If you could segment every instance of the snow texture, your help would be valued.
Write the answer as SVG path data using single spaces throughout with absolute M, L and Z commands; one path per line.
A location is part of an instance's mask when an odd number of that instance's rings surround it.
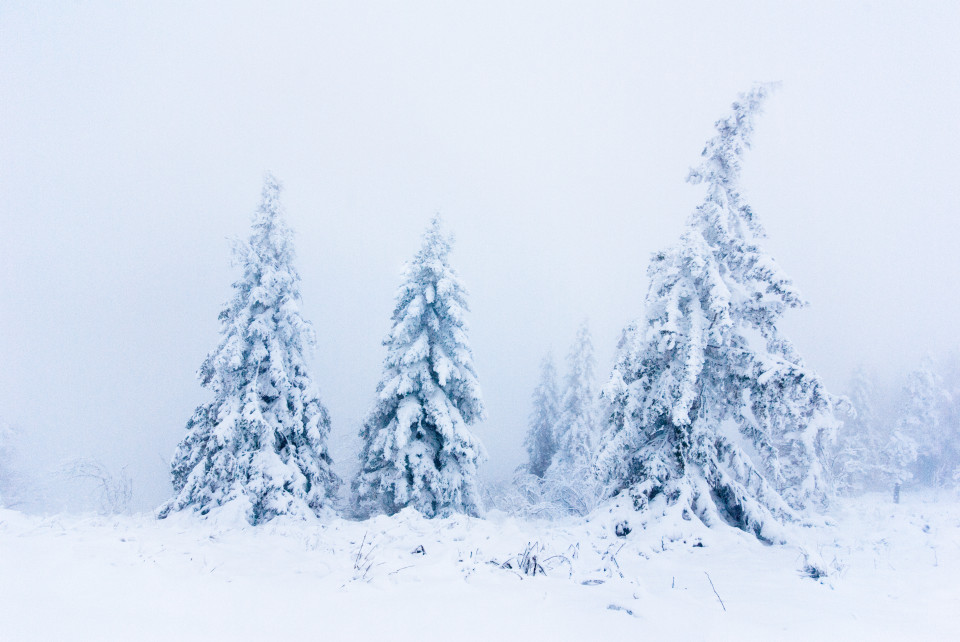
M 838 500 L 831 523 L 798 529 L 798 545 L 766 546 L 735 528 L 708 529 L 694 521 L 656 518 L 613 503 L 585 519 L 577 517 L 550 523 L 519 520 L 493 511 L 485 521 L 462 516 L 429 520 L 412 510 L 360 522 L 331 517 L 305 522 L 280 517 L 260 527 L 180 514 L 159 522 L 149 515 L 100 517 L 65 516 L 33 517 L 0 508 L 0 637 L 6 640 L 271 640 L 278 639 L 451 640 L 624 640 L 642 637 L 669 640 L 943 640 L 956 638 L 957 606 L 956 578 L 960 572 L 960 504 L 955 497 L 935 502 L 908 492 L 897 506 L 885 492 L 856 501 Z
M 384 342 L 388 352 L 374 405 L 361 430 L 362 447 L 360 469 L 353 485 L 358 511 L 365 515 L 380 513 L 393 514 L 409 505 L 428 517 L 464 513 L 477 516 L 482 511 L 477 467 L 485 457 L 484 448 L 468 427 L 484 418 L 484 405 L 468 339 L 465 316 L 468 311 L 466 292 L 450 263 L 451 239 L 444 234 L 438 215 L 423 236 L 420 250 L 408 265 L 396 298 L 391 329 Z
M 261 204 L 254 215 L 252 236 L 235 247 L 236 261 L 243 267 L 242 277 L 233 284 L 234 296 L 220 312 L 220 342 L 197 372 L 202 385 L 213 393 L 214 400 L 198 407 L 187 425 L 187 433 L 178 447 L 171 466 L 175 496 L 158 510 L 161 518 L 181 509 L 205 515 L 214 509 L 236 512 L 253 525 L 284 514 L 306 519 L 320 513 L 336 493 L 340 481 L 332 471 L 326 443 L 331 424 L 306 365 L 305 354 L 316 345 L 313 330 L 301 313 L 300 277 L 293 265 L 294 253 L 291 232 L 285 224 L 280 199 L 281 185 L 269 174 L 264 181 Z

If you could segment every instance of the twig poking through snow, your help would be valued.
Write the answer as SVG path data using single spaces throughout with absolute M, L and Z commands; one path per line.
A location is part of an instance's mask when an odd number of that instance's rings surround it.
M 726 611 L 726 609 L 722 599 L 716 589 L 708 573 L 705 570 L 705 575 L 706 575 L 713 591 L 721 605 L 724 611 Z
M 393 575 L 397 574 L 401 571 L 406 569 L 413 568 L 413 565 L 409 565 L 397 569 L 387 574 L 389 575 Z
M 355 570 L 359 570 L 360 568 L 359 564 L 363 550 L 367 534 L 367 532 L 365 532 L 359 548 L 357 555 L 355 559 L 354 568 Z
M 371 537 L 371 545 L 364 550 L 368 533 L 365 532 L 356 556 L 354 563 L 354 580 L 370 581 L 369 573 L 374 565 L 372 557 L 378 545 L 374 543 Z
M 631 616 L 635 615 L 632 610 L 616 604 L 609 604 L 607 608 L 608 610 L 617 611 L 621 611 Z

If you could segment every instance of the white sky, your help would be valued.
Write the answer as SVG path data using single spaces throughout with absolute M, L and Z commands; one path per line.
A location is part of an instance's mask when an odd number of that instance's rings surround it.
M 338 465 L 354 466 L 356 430 L 373 397 L 400 269 L 432 214 L 439 211 L 458 238 L 452 258 L 472 294 L 471 334 L 490 419 L 477 429 L 490 454 L 487 476 L 503 476 L 517 464 L 539 360 L 549 348 L 562 359 L 583 316 L 591 320 L 602 375 L 606 375 L 620 327 L 642 311 L 649 254 L 674 242 L 703 192 L 682 182 L 720 115 L 756 80 L 783 80 L 759 126 L 743 177 L 746 193 L 769 233 L 768 247 L 812 304 L 787 320 L 788 334 L 835 391 L 861 361 L 891 374 L 914 366 L 923 353 L 955 349 L 960 257 L 956 251 L 960 194 L 960 2 L 589 2 L 377 3 L 7 2 L 0 10 L 0 416 L 54 449 L 57 457 L 97 454 L 111 466 L 130 464 L 140 508 L 156 505 L 168 493 L 166 465 L 194 407 L 207 399 L 193 373 L 217 340 L 217 312 L 230 293 L 229 237 L 246 235 L 265 169 L 284 180 L 289 223 L 295 228 L 306 311 L 321 336 L 315 375 L 333 418 Z

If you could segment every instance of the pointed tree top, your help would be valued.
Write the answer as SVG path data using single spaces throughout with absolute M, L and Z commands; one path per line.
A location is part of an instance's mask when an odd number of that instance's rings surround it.
M 589 341 L 591 340 L 591 336 L 589 318 L 584 317 L 578 327 L 577 334 L 577 339 L 579 343 L 585 340 Z
M 284 220 L 285 211 L 281 199 L 283 184 L 270 172 L 265 172 L 260 203 L 253 215 L 253 232 L 250 238 L 250 247 L 259 249 L 254 251 L 266 252 L 265 256 L 275 259 L 291 259 L 293 254 L 291 239 L 291 233 Z
M 575 339 L 568 358 L 574 362 L 585 357 L 589 360 L 593 360 L 593 349 L 592 336 L 589 325 L 588 319 L 584 317 L 578 328 Z
M 728 182 L 739 177 L 740 171 L 740 160 L 745 150 L 750 148 L 750 141 L 754 128 L 754 118 L 762 112 L 762 107 L 770 93 L 780 86 L 779 82 L 756 83 L 749 92 L 739 94 L 738 100 L 732 104 L 732 114 L 715 122 L 715 127 L 718 134 L 707 142 L 701 154 L 703 159 L 700 165 L 690 170 L 687 181 L 693 184 L 705 182 Z
M 548 350 L 541 359 L 540 364 L 542 370 L 550 369 L 551 370 L 555 369 L 555 365 L 554 358 L 552 350 Z
M 453 240 L 453 236 L 445 233 L 443 227 L 443 222 L 439 212 L 432 217 L 429 225 L 422 236 L 421 248 L 417 255 L 416 259 L 418 262 L 433 258 L 445 260 L 451 248 Z
M 276 218 L 283 210 L 280 198 L 283 187 L 282 183 L 269 171 L 264 174 L 263 186 L 261 192 L 261 201 L 254 218 L 255 225 L 260 224 L 266 219 Z
M 268 170 L 264 172 L 264 179 L 263 194 L 265 195 L 269 192 L 279 192 L 283 186 L 282 184 L 271 171 Z

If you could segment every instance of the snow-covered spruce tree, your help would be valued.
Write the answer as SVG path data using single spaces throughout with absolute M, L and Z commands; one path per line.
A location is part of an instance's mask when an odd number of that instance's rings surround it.
M 732 114 L 716 123 L 717 135 L 706 144 L 701 165 L 690 172 L 689 182 L 707 185 L 707 196 L 694 214 L 677 247 L 655 255 L 648 270 L 649 282 L 644 321 L 621 342 L 617 368 L 604 390 L 609 426 L 598 463 L 612 493 L 628 492 L 638 510 L 660 495 L 686 517 L 696 516 L 709 526 L 725 521 L 766 539 L 778 539 L 776 522 L 794 516 L 795 510 L 825 501 L 826 491 L 819 455 L 823 442 L 836 428 L 831 398 L 815 373 L 807 368 L 776 326 L 784 311 L 804 305 L 795 287 L 759 244 L 765 233 L 739 190 L 741 159 L 749 144 L 755 119 L 771 87 L 761 84 L 734 103 Z
M 914 477 L 911 469 L 917 458 L 918 452 L 916 442 L 898 425 L 892 432 L 882 445 L 879 451 L 879 461 L 876 467 L 879 476 L 892 487 L 894 503 L 899 503 L 901 486 Z
M 12 469 L 13 447 L 13 430 L 2 420 L 0 420 L 0 507 L 9 506 L 13 492 L 13 474 Z
M 27 435 L 20 427 L 0 420 L 0 507 L 22 510 L 31 506 L 36 507 L 49 504 L 42 501 L 41 490 L 44 485 L 49 483 L 53 475 L 44 467 L 31 466 L 30 462 L 26 459 L 29 453 L 38 451 L 25 442 Z
M 384 341 L 387 354 L 375 405 L 361 428 L 362 448 L 359 471 L 353 485 L 359 513 L 366 515 L 382 512 L 390 515 L 409 505 L 429 517 L 463 513 L 477 516 L 481 509 L 477 466 L 485 456 L 483 447 L 468 427 L 484 418 L 484 408 L 467 334 L 465 315 L 468 310 L 465 291 L 448 258 L 452 241 L 442 232 L 440 217 L 434 217 L 422 240 L 422 247 L 406 268 L 392 317 L 393 327 Z
M 552 356 L 548 354 L 541 362 L 540 380 L 533 393 L 533 409 L 531 413 L 529 430 L 524 443 L 528 454 L 529 460 L 525 467 L 526 472 L 539 478 L 543 477 L 550 465 L 557 449 L 557 442 L 555 433 L 560 411 L 560 402 L 556 379 L 556 372 Z
M 843 420 L 837 431 L 836 440 L 826 446 L 824 456 L 825 472 L 830 478 L 834 489 L 839 493 L 861 492 L 875 484 L 881 462 L 883 448 L 892 431 L 890 423 L 883 420 L 882 415 L 878 411 L 880 400 L 875 383 L 863 367 L 858 367 L 851 378 L 847 400 L 842 413 L 838 413 Z
M 949 407 L 950 397 L 945 388 L 942 377 L 936 371 L 932 359 L 928 357 L 922 361 L 920 368 L 909 374 L 904 391 L 904 399 L 898 423 L 898 430 L 903 440 L 912 440 L 915 444 L 921 477 L 927 482 L 938 488 L 948 481 L 952 481 L 952 475 L 956 462 L 956 453 L 960 444 L 956 444 L 956 428 L 948 424 L 946 417 Z
M 599 426 L 595 385 L 593 346 L 588 326 L 585 321 L 579 329 L 568 357 L 569 371 L 556 425 L 557 450 L 552 463 L 544 477 L 543 494 L 545 500 L 556 505 L 565 513 L 586 514 L 593 510 L 602 498 L 602 487 L 593 462 L 599 437 Z
M 588 325 L 585 321 L 578 330 L 574 343 L 568 356 L 568 364 L 569 370 L 555 430 L 557 447 L 553 465 L 562 468 L 581 468 L 592 464 L 598 437 L 598 424 L 596 410 L 595 374 L 595 364 L 592 341 Z
M 899 488 L 913 477 L 912 469 L 917 459 L 917 446 L 903 415 L 896 419 L 894 412 L 888 412 L 875 383 L 863 368 L 858 368 L 852 377 L 843 425 L 838 430 L 836 442 L 827 448 L 827 472 L 833 474 L 835 483 L 839 491 L 858 492 L 879 487 L 892 488 L 895 501 L 899 500 Z
M 233 285 L 234 296 L 220 312 L 221 338 L 218 347 L 208 355 L 197 373 L 202 385 L 213 393 L 214 400 L 197 408 L 187 425 L 187 434 L 178 447 L 171 465 L 175 496 L 159 509 L 161 519 L 174 511 L 189 510 L 206 516 L 213 508 L 229 506 L 255 525 L 279 515 L 309 517 L 319 513 L 335 494 L 340 481 L 331 469 L 326 440 L 330 428 L 328 414 L 320 399 L 305 362 L 305 353 L 316 344 L 312 328 L 301 314 L 300 277 L 293 265 L 294 253 L 292 234 L 283 221 L 279 182 L 268 174 L 263 187 L 261 203 L 253 218 L 253 231 L 248 241 L 236 245 L 234 254 L 244 273 Z
M 951 481 L 960 490 L 960 353 L 954 352 L 946 355 L 942 369 L 942 377 L 944 385 L 946 408 L 942 416 L 944 435 L 945 452 L 947 456 L 944 462 L 945 473 L 943 477 L 944 482 Z
M 611 375 L 607 382 L 601 387 L 599 395 L 599 405 L 600 421 L 605 430 L 601 438 L 600 449 L 605 458 L 603 463 L 605 467 L 601 472 L 612 480 L 629 478 L 635 474 L 628 469 L 631 462 L 630 457 L 616 458 L 606 457 L 609 453 L 605 451 L 607 438 L 630 428 L 630 407 L 632 399 L 627 381 L 633 382 L 641 366 L 641 359 L 644 349 L 643 339 L 640 321 L 635 321 L 624 327 L 616 348 L 616 353 Z

